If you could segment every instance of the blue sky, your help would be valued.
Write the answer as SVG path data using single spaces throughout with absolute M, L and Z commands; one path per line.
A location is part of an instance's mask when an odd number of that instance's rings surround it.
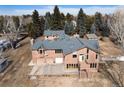
M 40 15 L 44 15 L 46 12 L 50 11 L 52 14 L 54 7 L 55 6 L 43 5 L 0 5 L 0 15 L 17 15 L 28 14 L 32 14 L 33 10 L 35 9 L 39 11 Z M 59 7 L 60 11 L 66 14 L 69 12 L 70 13 L 74 15 L 78 15 L 77 14 L 80 8 L 84 8 L 83 9 L 86 14 L 93 15 L 96 11 L 97 13 L 97 11 L 102 13 L 105 14 L 107 13 L 108 14 L 112 13 L 117 9 L 120 7 L 121 7 L 123 6 L 111 5 L 59 5 Z

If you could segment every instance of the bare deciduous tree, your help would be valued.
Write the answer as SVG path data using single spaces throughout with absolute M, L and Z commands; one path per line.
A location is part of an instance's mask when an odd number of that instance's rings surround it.
M 108 20 L 108 25 L 111 31 L 111 35 L 112 33 L 114 38 L 115 36 L 117 41 L 120 45 L 121 44 L 122 47 L 124 47 L 124 13 L 123 9 L 119 9 L 112 15 L 111 16 Z
M 113 85 L 116 86 L 120 87 L 124 87 L 124 66 L 123 68 L 124 64 L 122 61 L 122 63 L 118 62 L 113 62 L 115 63 L 111 62 L 106 62 L 104 66 L 103 64 L 102 70 L 104 71 L 102 71 L 105 76 L 112 81 Z

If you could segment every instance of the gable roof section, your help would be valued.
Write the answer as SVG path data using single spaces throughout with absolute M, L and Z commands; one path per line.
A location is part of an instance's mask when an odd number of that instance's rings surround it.
M 76 38 L 83 44 L 85 44 L 86 47 L 96 52 L 99 52 L 100 47 L 99 46 L 98 40 L 89 40 L 80 38 Z

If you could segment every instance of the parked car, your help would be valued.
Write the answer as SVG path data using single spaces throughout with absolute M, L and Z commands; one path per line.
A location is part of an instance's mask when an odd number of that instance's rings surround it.
M 4 71 L 9 65 L 9 63 L 7 59 L 8 58 L 0 58 L 0 73 Z
M 9 48 L 11 47 L 11 45 L 10 41 L 2 40 L 0 42 L 0 51 L 4 51 Z

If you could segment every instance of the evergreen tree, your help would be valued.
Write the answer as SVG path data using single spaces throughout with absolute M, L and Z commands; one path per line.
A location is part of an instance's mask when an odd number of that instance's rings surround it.
M 36 38 L 43 35 L 43 31 L 41 27 L 41 24 L 38 11 L 36 10 L 35 9 L 32 15 L 33 26 L 35 30 L 35 37 L 33 38 Z
M 98 12 L 96 12 L 95 17 L 95 25 L 98 33 L 100 33 L 100 35 L 105 36 L 109 36 L 110 31 L 109 30 L 107 23 L 107 16 L 106 14 L 103 18 L 102 15 L 102 14 Z
M 52 13 L 52 18 L 51 23 L 52 21 L 51 25 L 51 29 L 54 30 L 62 30 L 63 28 L 63 26 L 60 12 L 58 6 L 55 6 L 54 11 L 53 15 Z
M 51 16 L 50 12 L 46 12 L 45 19 L 45 30 L 52 28 L 51 27 Z
M 65 29 L 65 34 L 72 35 L 74 34 L 74 25 L 72 21 L 66 21 L 65 24 L 64 31 Z
M 92 33 L 91 28 L 93 25 L 92 25 L 94 22 L 94 16 L 92 16 L 86 15 L 86 22 L 85 20 L 86 26 L 86 33 Z
M 108 21 L 107 23 L 108 19 L 108 15 L 105 15 L 103 19 L 102 30 L 102 36 L 104 36 L 108 37 L 110 34 L 110 30 L 108 26 Z
M 62 12 L 61 14 L 61 18 L 62 22 L 62 28 L 64 28 L 65 22 L 65 16 Z
M 66 18 L 65 27 L 64 25 L 65 34 L 72 35 L 74 34 L 74 26 L 73 19 L 71 14 L 67 13 Z
M 41 17 L 40 21 L 41 23 L 41 34 L 45 33 L 44 32 L 45 26 L 45 21 L 44 17 Z
M 95 15 L 95 25 L 98 30 L 101 30 L 102 24 L 102 14 L 98 12 L 96 12 Z
M 72 21 L 73 20 L 73 16 L 69 13 L 67 13 L 66 18 L 67 21 Z
M 33 24 L 34 23 L 31 23 L 27 24 L 25 30 L 27 30 L 25 31 L 29 33 L 27 34 L 31 37 L 35 37 L 35 30 Z
M 86 33 L 86 29 L 85 24 L 86 26 L 85 22 L 85 18 L 86 16 L 83 11 L 82 8 L 81 8 L 78 14 L 77 19 L 77 30 L 80 36 L 80 37 L 84 37 L 82 36 Z

